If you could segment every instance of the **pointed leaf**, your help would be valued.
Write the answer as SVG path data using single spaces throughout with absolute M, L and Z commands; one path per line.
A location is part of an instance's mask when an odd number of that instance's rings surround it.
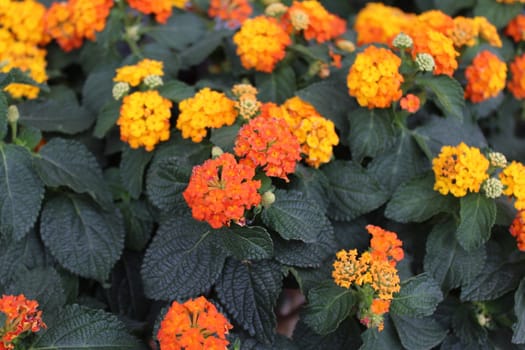
M 121 102 L 111 100 L 106 103 L 99 111 L 94 129 L 93 136 L 97 138 L 102 138 L 108 133 L 111 128 L 115 126 L 120 114 Z
M 169 80 L 162 85 L 158 90 L 161 95 L 166 98 L 177 103 L 181 102 L 183 100 L 195 96 L 195 88 L 181 81 L 177 80 Z
M 396 315 L 392 315 L 392 320 L 394 324 L 401 342 L 406 350 L 423 350 L 432 349 L 443 341 L 447 334 L 447 330 L 432 318 L 431 317 L 417 318 L 413 318 L 405 316 Z
M 514 312 L 517 318 L 517 322 L 513 326 L 513 330 L 512 343 L 519 344 L 525 344 L 525 279 L 522 279 L 519 286 L 514 295 Z
M 424 273 L 413 277 L 401 283 L 401 291 L 395 295 L 391 306 L 390 313 L 393 315 L 400 315 L 412 317 L 422 317 L 432 315 L 438 305 L 443 299 L 443 295 L 439 286 L 436 282 L 429 274 Z
M 141 195 L 143 187 L 144 177 L 144 172 L 146 168 L 153 156 L 153 152 L 149 152 L 142 148 L 134 149 L 127 147 L 123 150 L 120 166 L 120 172 L 122 183 L 131 196 L 136 199 Z
M 197 41 L 192 43 L 192 45 L 185 49 L 179 54 L 180 61 L 182 67 L 188 67 L 199 64 L 205 60 L 213 51 L 221 45 L 223 39 L 230 34 L 230 30 L 223 30 L 219 29 L 219 30 L 210 31 L 206 31 L 204 36 Z
M 268 233 L 264 227 L 252 226 L 254 227 L 239 227 L 234 227 L 221 229 L 221 236 L 218 240 L 224 249 L 234 257 L 239 260 L 253 260 L 268 259 L 272 257 L 273 253 L 273 243 L 269 233 Z
M 147 34 L 149 36 L 159 43 L 173 49 L 182 50 L 201 39 L 206 31 L 205 23 L 201 17 L 189 12 L 185 12 L 182 14 L 173 14 L 164 25 L 151 27 Z
M 255 73 L 255 83 L 259 91 L 258 97 L 261 101 L 266 102 L 282 103 L 287 99 L 292 97 L 296 89 L 295 74 L 293 69 L 290 66 L 287 65 L 276 68 L 272 73 Z
M 463 110 L 465 103 L 464 96 L 464 92 L 459 82 L 445 75 L 419 75 L 416 79 L 416 84 L 429 89 L 435 97 L 435 101 L 440 107 L 446 115 L 451 115 L 461 120 L 463 117 Z
M 19 241 L 4 239 L 0 245 L 0 284 L 6 286 L 10 283 L 17 273 L 36 268 L 36 267 L 45 265 L 45 249 L 40 241 L 40 239 L 34 231 L 32 229 L 24 238 Z
M 496 206 L 495 201 L 481 194 L 476 194 L 472 193 L 460 199 L 460 223 L 456 233 L 456 237 L 461 246 L 468 252 L 477 249 L 482 245 L 490 238 L 492 226 L 494 225 L 496 218 Z
M 349 113 L 350 127 L 349 143 L 351 148 L 353 160 L 360 161 L 366 157 L 374 157 L 380 154 L 388 148 L 395 142 L 395 138 L 392 115 L 386 109 L 366 109 L 360 108 Z
M 386 315 L 384 325 L 384 330 L 380 332 L 375 328 L 368 329 L 361 334 L 361 337 L 363 341 L 363 345 L 358 350 L 376 350 L 380 349 L 399 350 L 405 350 L 401 344 L 393 324 L 389 317 Z

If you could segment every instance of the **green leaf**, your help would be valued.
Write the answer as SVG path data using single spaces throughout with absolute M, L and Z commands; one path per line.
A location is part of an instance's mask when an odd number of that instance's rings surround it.
M 490 23 L 500 29 L 506 26 L 508 22 L 522 12 L 524 6 L 518 2 L 513 4 L 499 3 L 495 1 L 491 0 L 477 0 L 477 4 L 474 8 L 474 15 L 486 17 Z
M 43 146 L 33 159 L 33 163 L 41 178 L 47 186 L 54 187 L 67 186 L 78 193 L 87 193 L 100 204 L 106 208 L 112 207 L 112 196 L 103 178 L 102 172 L 93 154 L 81 143 L 75 140 L 69 140 L 58 138 L 53 138 Z
M 315 332 L 303 322 L 300 320 L 296 325 L 293 332 L 293 338 L 299 349 L 304 350 L 337 349 L 358 349 L 361 344 L 361 340 L 357 335 L 361 333 L 360 326 L 354 318 L 346 318 L 335 332 L 325 335 L 320 335 Z
M 185 49 L 179 54 L 180 61 L 182 67 L 188 67 L 193 66 L 199 64 L 205 60 L 211 53 L 221 45 L 222 41 L 225 37 L 229 36 L 231 32 L 227 30 L 216 30 L 214 31 L 206 31 L 204 36 L 197 41 L 192 43 L 193 45 Z
M 239 324 L 260 342 L 268 344 L 273 343 L 277 321 L 273 310 L 281 290 L 282 278 L 279 266 L 276 262 L 266 260 L 249 263 L 244 263 L 230 258 L 225 264 L 223 272 L 216 285 L 217 295 L 227 310 Z
M 306 199 L 300 192 L 293 191 L 275 190 L 276 201 L 269 207 L 264 209 L 261 216 L 264 223 L 270 228 L 278 232 L 280 236 L 287 240 L 298 240 L 306 242 L 315 242 L 320 232 L 330 225 L 322 210 L 316 204 L 316 203 Z
M 146 203 L 141 201 L 132 200 L 127 204 L 123 203 L 119 205 L 121 211 L 124 219 L 124 223 L 126 230 L 125 247 L 132 250 L 141 251 L 145 248 L 151 237 L 154 225 L 154 219 Z
M 424 265 L 425 271 L 429 272 L 438 283 L 442 285 L 444 289 L 448 290 L 468 284 L 476 277 L 483 267 L 486 257 L 486 251 L 484 245 L 478 248 L 469 252 L 465 251 L 458 243 L 455 236 L 457 225 L 452 221 L 446 221 L 448 222 L 436 224 L 427 239 L 426 248 L 426 254 L 424 258 Z
M 525 279 L 522 279 L 519 286 L 514 295 L 514 312 L 517 318 L 517 322 L 512 326 L 513 330 L 512 343 L 519 344 L 525 344 Z
M 136 149 L 132 149 L 126 146 L 123 151 L 120 166 L 120 172 L 122 183 L 132 198 L 138 199 L 142 192 L 144 179 L 144 173 L 146 168 L 153 156 L 153 152 L 149 152 L 142 148 Z
M 234 144 L 241 126 L 237 124 L 232 124 L 234 125 L 219 128 L 217 129 L 213 128 L 210 133 L 211 134 L 210 138 L 210 142 L 215 145 L 221 148 L 225 152 L 229 152 L 233 153 Z
M 89 74 L 85 80 L 82 90 L 82 105 L 92 112 L 97 114 L 105 104 L 113 100 L 112 94 L 113 84 L 113 78 L 115 75 L 115 67 L 111 66 L 105 67 Z
M 457 207 L 456 200 L 451 196 L 445 196 L 434 190 L 433 191 L 434 181 L 434 177 L 433 173 L 429 172 L 423 176 L 420 176 L 411 180 L 404 184 L 400 185 L 394 193 L 385 210 L 385 216 L 390 219 L 403 223 L 414 222 L 423 222 L 442 212 L 450 211 L 451 209 Z
M 478 348 L 487 342 L 488 338 L 487 330 L 479 324 L 479 322 L 471 305 L 460 304 L 455 308 L 452 320 L 452 328 L 454 333 L 461 341 L 462 345 L 473 345 Z
M 218 240 L 222 247 L 232 256 L 239 260 L 253 260 L 268 259 L 272 257 L 273 253 L 273 243 L 269 233 L 268 233 L 264 227 L 255 226 L 251 227 L 246 226 L 244 227 L 235 226 L 228 228 L 224 228 L 219 231 L 225 231 L 217 234 L 221 235 Z
M 258 97 L 262 102 L 273 102 L 279 104 L 283 103 L 286 99 L 290 98 L 294 95 L 296 88 L 295 72 L 290 66 L 286 65 L 277 68 L 270 74 L 259 72 L 255 73 L 255 84 L 259 90 Z
M 28 126 L 20 127 L 18 132 L 17 137 L 16 143 L 23 146 L 28 149 L 33 150 L 37 147 L 42 139 L 42 133 L 39 129 L 32 127 Z
M 440 344 L 447 335 L 448 331 L 431 317 L 418 318 L 396 315 L 392 315 L 392 320 L 394 324 L 401 342 L 405 349 L 410 350 L 424 350 L 431 349 Z
M 202 18 L 190 12 L 184 12 L 186 13 L 172 15 L 164 25 L 160 25 L 149 28 L 147 35 L 151 37 L 159 43 L 173 49 L 179 50 L 183 50 L 188 46 L 200 40 L 206 32 L 206 25 Z
M 161 95 L 166 98 L 177 103 L 181 102 L 182 100 L 187 99 L 195 95 L 195 88 L 181 81 L 177 80 L 169 80 L 162 85 L 158 90 Z M 161 26 L 157 27 L 160 28 Z
M 470 193 L 460 199 L 460 223 L 456 233 L 457 240 L 464 249 L 469 252 L 478 248 L 486 242 L 490 238 L 492 226 L 494 225 L 496 218 L 496 206 L 495 201 L 481 194 Z
M 8 125 L 7 118 L 7 112 L 8 104 L 6 95 L 1 90 L 0 93 L 0 141 L 4 139 L 7 134 L 7 123 Z
M 376 350 L 380 349 L 397 350 L 404 350 L 404 348 L 401 344 L 392 322 L 388 316 L 385 315 L 384 330 L 380 332 L 375 328 L 368 329 L 361 334 L 361 337 L 363 341 L 363 345 L 358 350 Z
M 293 175 L 297 178 L 297 181 L 292 181 L 290 184 L 292 189 L 303 193 L 308 199 L 313 201 L 326 212 L 329 203 L 328 194 L 329 181 L 325 174 L 318 169 L 302 165 L 303 164 L 297 164 L 295 171 Z
M 305 323 L 316 332 L 323 335 L 330 333 L 336 330 L 344 319 L 348 317 L 357 301 L 354 295 L 354 291 L 346 288 L 342 288 L 336 285 L 331 280 L 320 284 L 319 286 L 311 289 L 308 293 L 308 303 L 306 307 L 302 318 Z
M 20 112 L 19 124 L 32 126 L 43 131 L 50 131 L 68 134 L 76 134 L 89 128 L 92 124 L 95 116 L 79 105 L 75 93 L 71 90 L 62 86 L 54 88 L 48 98 L 44 101 L 29 101 L 18 105 Z
M 428 89 L 432 92 L 435 101 L 446 115 L 451 115 L 459 119 L 463 119 L 463 110 L 465 103 L 464 96 L 464 92 L 459 82 L 445 75 L 419 75 L 415 81 L 416 84 Z
M 60 313 L 55 325 L 51 325 L 44 331 L 40 331 L 38 339 L 31 345 L 30 350 L 63 350 L 70 349 L 97 350 L 101 349 L 110 350 L 122 350 L 126 349 L 135 350 L 146 350 L 145 346 L 127 332 L 125 325 L 114 315 L 101 310 L 95 310 L 77 305 L 67 305 Z
M 32 167 L 30 154 L 25 148 L 14 145 L 0 143 L 0 233 L 2 237 L 11 236 L 18 240 L 24 237 L 34 224 L 39 213 L 44 192 L 44 186 Z
M 119 117 L 120 113 L 121 102 L 117 101 L 111 100 L 104 105 L 100 110 L 98 114 L 96 122 L 93 133 L 93 136 L 97 138 L 103 138 L 116 123 Z
M 28 73 L 23 71 L 18 68 L 12 68 L 6 73 L 0 73 L 0 91 L 3 91 L 6 86 L 12 83 L 21 83 L 30 85 L 37 86 L 43 91 L 47 92 L 50 89 L 44 84 L 40 84 L 35 81 L 30 77 Z
M 393 315 L 398 315 L 412 317 L 422 317 L 432 315 L 438 305 L 443 299 L 443 295 L 439 286 L 433 278 L 428 273 L 424 273 L 413 277 L 401 283 L 401 291 L 395 295 L 391 306 L 390 313 Z
M 349 142 L 353 158 L 360 163 L 366 157 L 375 157 L 389 148 L 395 141 L 395 135 L 393 125 L 393 117 L 389 111 L 384 109 L 367 109 L 361 108 L 352 111 L 348 114 L 350 122 L 350 129 Z
M 194 297 L 206 291 L 218 278 L 222 270 L 227 254 L 216 245 L 215 240 L 220 238 L 221 233 L 211 229 L 207 223 L 199 222 L 188 216 L 175 216 L 162 223 L 157 232 L 145 255 L 141 273 L 143 278 L 145 294 L 150 298 L 157 300 L 182 300 L 190 297 Z
M 455 14 L 460 10 L 466 8 L 472 7 L 476 2 L 476 0 L 465 0 L 461 1 L 451 0 L 434 0 L 433 2 L 435 8 L 440 10 L 451 16 Z
M 330 206 L 329 204 L 328 215 L 337 220 L 346 221 L 350 221 L 359 216 L 376 209 L 385 203 L 388 198 L 388 194 L 381 188 L 376 179 L 371 176 L 368 172 L 359 165 L 349 161 L 333 161 L 322 169 L 328 178 L 330 183 L 329 192 Z
M 88 198 L 75 195 L 60 195 L 46 202 L 42 211 L 40 229 L 43 242 L 60 264 L 68 270 L 83 277 L 96 279 L 103 282 L 108 276 L 115 263 L 119 259 L 124 247 L 124 229 L 121 215 L 116 211 L 103 211 L 92 201 Z

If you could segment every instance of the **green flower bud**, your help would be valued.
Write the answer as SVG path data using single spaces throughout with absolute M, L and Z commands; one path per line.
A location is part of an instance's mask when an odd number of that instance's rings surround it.
M 125 96 L 130 90 L 130 87 L 128 83 L 123 82 L 119 82 L 114 85 L 112 90 L 113 98 L 116 100 L 118 100 Z
M 262 196 L 261 201 L 262 206 L 267 207 L 268 207 L 275 202 L 276 198 L 275 194 L 274 193 L 270 191 L 266 191 Z
M 492 166 L 500 168 L 505 168 L 507 165 L 507 161 L 506 157 L 502 153 L 496 152 L 489 152 L 488 157 Z
M 149 75 L 145 77 L 144 80 L 145 85 L 149 87 L 150 88 L 155 88 L 163 85 L 163 81 L 161 77 L 157 75 Z
M 419 71 L 433 72 L 435 66 L 435 62 L 433 58 L 430 54 L 426 53 L 418 53 L 415 60 Z
M 10 105 L 7 110 L 7 118 L 8 122 L 12 124 L 16 124 L 19 119 L 20 113 L 19 115 L 19 111 L 16 105 Z
M 499 197 L 502 195 L 503 191 L 503 185 L 499 179 L 493 178 L 489 178 L 483 183 L 482 188 L 483 192 L 484 192 L 486 197 L 494 199 Z
M 412 38 L 408 35 L 402 32 L 401 31 L 394 39 L 392 43 L 394 47 L 401 49 L 411 48 L 413 46 L 413 42 Z
M 217 146 L 213 146 L 211 152 L 211 154 L 212 158 L 216 158 L 222 155 L 224 152 L 221 148 Z

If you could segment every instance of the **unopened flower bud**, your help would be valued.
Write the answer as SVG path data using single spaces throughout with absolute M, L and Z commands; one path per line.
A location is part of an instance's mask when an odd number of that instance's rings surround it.
M 232 92 L 236 97 L 239 97 L 246 94 L 251 95 L 257 95 L 258 91 L 255 87 L 248 83 L 243 83 L 239 84 L 233 85 Z
M 292 10 L 290 14 L 290 18 L 293 28 L 297 31 L 303 30 L 307 28 L 310 22 L 308 14 L 301 10 Z
M 353 42 L 348 40 L 340 39 L 341 40 L 337 40 L 335 44 L 339 49 L 350 53 L 355 51 L 356 48 L 354 43 Z
M 489 178 L 483 183 L 482 188 L 483 192 L 484 192 L 486 197 L 494 199 L 499 197 L 502 195 L 503 191 L 503 185 L 499 179 L 493 178 Z
M 130 91 L 130 87 L 128 83 L 122 82 L 118 82 L 113 86 L 112 93 L 114 99 L 117 100 L 121 99 L 123 97 Z
M 500 168 L 505 168 L 507 165 L 507 161 L 506 157 L 502 153 L 496 152 L 490 152 L 488 155 L 488 157 L 492 166 Z
M 132 26 L 126 27 L 126 29 L 125 34 L 127 38 L 133 41 L 137 41 L 140 39 L 139 30 L 140 26 L 138 25 L 134 25 Z
M 239 101 L 235 102 L 235 106 L 238 110 L 240 115 L 245 119 L 250 119 L 256 115 L 260 111 L 261 104 L 254 95 L 250 94 L 244 94 L 239 97 Z
M 405 49 L 410 48 L 413 46 L 413 39 L 408 35 L 402 32 L 401 32 L 394 38 L 392 43 L 394 47 L 401 49 Z
M 435 62 L 433 58 L 430 54 L 426 53 L 418 53 L 415 59 L 416 65 L 417 63 L 418 70 L 426 72 L 431 72 L 433 71 L 435 66 Z
M 266 191 L 261 197 L 261 203 L 264 207 L 268 207 L 275 202 L 276 198 L 275 194 L 274 193 L 270 191 Z
M 222 155 L 224 152 L 221 148 L 217 146 L 213 146 L 211 152 L 211 154 L 212 158 L 216 158 Z
M 266 15 L 270 17 L 279 17 L 283 15 L 288 10 L 287 6 L 279 2 L 274 2 L 276 3 L 272 3 L 266 7 L 265 12 Z
M 152 88 L 152 89 L 163 85 L 163 81 L 161 77 L 157 75 L 149 75 L 144 78 L 144 82 L 147 87 Z
M 17 123 L 18 119 L 19 121 L 19 115 L 20 117 L 19 111 L 16 105 L 10 105 L 7 110 L 7 118 L 8 122 L 12 124 Z

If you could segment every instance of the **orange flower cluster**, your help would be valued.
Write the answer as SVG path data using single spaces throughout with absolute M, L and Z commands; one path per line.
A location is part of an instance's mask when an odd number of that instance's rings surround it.
M 521 210 L 525 210 L 525 165 L 516 161 L 512 161 L 499 175 L 500 180 L 505 187 L 504 188 L 503 193 L 508 196 L 512 196 L 516 199 L 514 205 L 516 209 Z
M 173 302 L 164 318 L 161 322 L 157 337 L 159 341 L 161 350 L 219 350 L 226 349 L 229 343 L 225 336 L 233 327 L 226 318 L 217 309 L 217 307 L 202 296 L 195 299 L 191 299 L 183 303 Z
M 512 236 L 516 238 L 517 242 L 518 249 L 521 251 L 525 251 L 525 210 L 519 210 L 517 214 L 512 223 L 509 229 Z
M 0 7 L 0 72 L 5 73 L 9 72 L 11 69 L 16 68 L 28 73 L 31 78 L 39 83 L 43 83 L 47 80 L 46 67 L 46 50 L 40 47 L 47 43 L 48 39 L 44 31 L 44 23 L 45 7 L 41 4 L 33 0 L 18 1 L 8 0 L 4 0 Z M 8 85 L 5 89 L 12 97 L 17 98 L 26 97 L 30 99 L 34 99 L 39 95 L 40 88 L 26 84 L 14 83 Z
M 525 53 L 520 56 L 516 56 L 514 60 L 510 63 L 511 79 L 507 84 L 508 90 L 512 93 L 515 98 L 520 99 L 525 99 Z
M 400 99 L 402 95 L 401 84 L 404 80 L 403 76 L 399 72 L 399 68 L 401 64 L 401 59 L 388 49 L 369 46 L 362 52 L 358 54 L 347 76 L 347 84 L 350 95 L 356 98 L 360 106 L 371 108 L 385 108 L 391 106 L 392 103 Z
M 84 39 L 95 40 L 96 32 L 100 32 L 105 28 L 106 20 L 113 5 L 113 0 L 70 0 L 66 2 L 54 2 L 45 14 L 45 31 L 51 38 L 55 39 L 61 48 L 65 51 L 70 51 L 82 46 Z
M 510 21 L 505 29 L 505 34 L 509 36 L 517 43 L 521 41 L 525 41 L 525 16 L 524 14 L 520 14 Z
M 372 236 L 370 251 L 363 252 L 358 258 L 356 249 L 348 251 L 342 250 L 335 254 L 337 258 L 333 265 L 332 276 L 336 284 L 344 288 L 356 287 L 361 299 L 359 317 L 362 323 L 368 327 L 377 327 L 380 332 L 383 328 L 383 314 L 388 312 L 393 295 L 400 290 L 400 279 L 395 264 L 405 256 L 401 248 L 402 243 L 394 232 L 388 231 L 376 226 L 368 225 L 367 229 Z
M 138 86 L 146 77 L 151 76 L 163 76 L 163 62 L 149 59 L 144 59 L 134 65 L 128 65 L 121 67 L 116 70 L 116 75 L 113 79 L 114 82 L 121 82 L 126 83 L 133 87 Z
M 474 46 L 477 42 L 478 37 L 480 37 L 486 41 L 491 45 L 497 47 L 502 47 L 502 43 L 496 27 L 489 22 L 485 17 L 477 17 L 471 18 L 459 16 L 454 19 L 454 29 L 452 33 L 449 37 L 453 40 L 455 47 L 460 48 L 464 46 Z
M 236 155 L 243 158 L 240 160 L 240 164 L 245 164 L 254 168 L 258 166 L 262 166 L 267 175 L 281 178 L 288 182 L 287 175 L 295 171 L 296 163 L 301 159 L 300 152 L 300 145 L 298 139 L 290 130 L 285 120 L 272 117 L 268 117 L 261 115 L 250 121 L 240 129 L 235 142 L 234 150 Z
M 449 16 L 439 10 L 430 10 L 424 12 L 417 16 L 418 28 L 427 28 L 441 33 L 449 37 L 453 33 L 455 25 L 454 24 L 454 20 Z
M 285 18 L 293 18 L 295 12 L 305 16 L 305 25 L 299 25 L 303 31 L 303 34 L 306 40 L 316 40 L 319 44 L 335 38 L 343 34 L 346 30 L 346 22 L 342 19 L 326 10 L 321 3 L 315 0 L 307 0 L 302 2 L 294 1 L 289 9 Z
M 477 16 L 473 18 L 479 30 L 479 36 L 486 41 L 491 45 L 497 47 L 502 47 L 502 43 L 498 33 L 497 28 L 484 17 Z
M 154 14 L 157 22 L 164 24 L 166 23 L 168 19 L 172 14 L 172 7 L 175 5 L 173 0 L 127 0 L 130 7 L 142 13 L 149 15 Z
M 443 146 L 438 157 L 434 158 L 432 162 L 435 179 L 434 190 L 438 191 L 442 194 L 446 196 L 449 192 L 456 197 L 462 197 L 466 195 L 468 191 L 479 193 L 481 185 L 489 176 L 487 172 L 491 162 L 475 147 L 470 147 L 462 142 L 456 146 Z
M 466 68 L 465 75 L 467 79 L 467 84 L 464 97 L 470 99 L 473 103 L 478 103 L 497 96 L 504 88 L 506 83 L 507 69 L 506 63 L 502 61 L 494 54 L 488 50 L 484 50 L 475 57 L 471 65 Z
M 496 0 L 497 2 L 507 4 L 521 3 L 525 3 L 525 0 Z
M 420 107 L 420 101 L 419 97 L 413 94 L 407 94 L 407 95 L 400 99 L 400 105 L 402 109 L 411 113 L 414 113 L 418 111 Z
M 232 222 L 243 223 L 245 211 L 260 204 L 261 195 L 257 192 L 261 185 L 260 180 L 253 180 L 255 173 L 254 167 L 244 164 L 238 164 L 233 155 L 229 153 L 224 153 L 218 157 L 205 161 L 202 165 L 194 167 L 188 186 L 182 195 L 192 210 L 192 216 L 197 220 L 208 222 L 215 229 L 228 225 Z
M 45 328 L 46 326 L 41 317 L 42 312 L 37 310 L 39 302 L 27 299 L 23 294 L 17 296 L 9 295 L 3 295 L 0 299 L 0 311 L 5 315 L 6 319 L 4 324 L 0 330 L 0 350 L 15 350 L 15 340 L 28 332 L 38 332 L 41 328 Z
M 245 20 L 249 18 L 253 11 L 252 7 L 248 0 L 211 0 L 210 5 L 208 11 L 208 15 L 213 18 L 217 18 L 221 20 L 226 22 L 226 25 L 230 28 L 236 28 L 243 24 Z
M 168 140 L 170 136 L 169 126 L 170 127 L 169 120 L 171 116 L 171 112 L 172 102 L 163 97 L 155 90 L 142 92 L 138 91 L 124 97 L 120 112 L 120 116 L 117 123 L 120 127 L 121 140 L 129 143 L 131 148 L 136 148 L 144 146 L 147 151 L 152 151 L 157 143 Z
M 285 48 L 291 44 L 290 37 L 274 18 L 259 16 L 254 18 L 246 20 L 242 25 L 239 31 L 233 36 L 233 40 L 237 46 L 237 53 L 240 57 L 241 62 L 244 68 L 249 69 L 254 69 L 258 71 L 269 73 L 273 71 L 275 65 L 285 57 Z
M 455 50 L 453 40 L 440 32 L 433 30 L 428 30 L 423 26 L 416 26 L 410 30 L 409 33 L 413 40 L 412 57 L 415 59 L 418 54 L 423 53 L 428 53 L 434 58 L 435 64 L 434 73 L 435 75 L 444 74 L 450 76 L 452 76 L 458 65 L 456 58 L 460 54 Z
M 224 93 L 213 91 L 207 87 L 199 91 L 194 97 L 183 100 L 179 104 L 180 113 L 177 122 L 176 127 L 182 131 L 183 138 L 191 138 L 193 142 L 200 143 L 207 134 L 207 128 L 219 128 L 226 125 L 232 125 L 237 117 L 237 112 L 235 108 L 235 102 L 227 97 Z

